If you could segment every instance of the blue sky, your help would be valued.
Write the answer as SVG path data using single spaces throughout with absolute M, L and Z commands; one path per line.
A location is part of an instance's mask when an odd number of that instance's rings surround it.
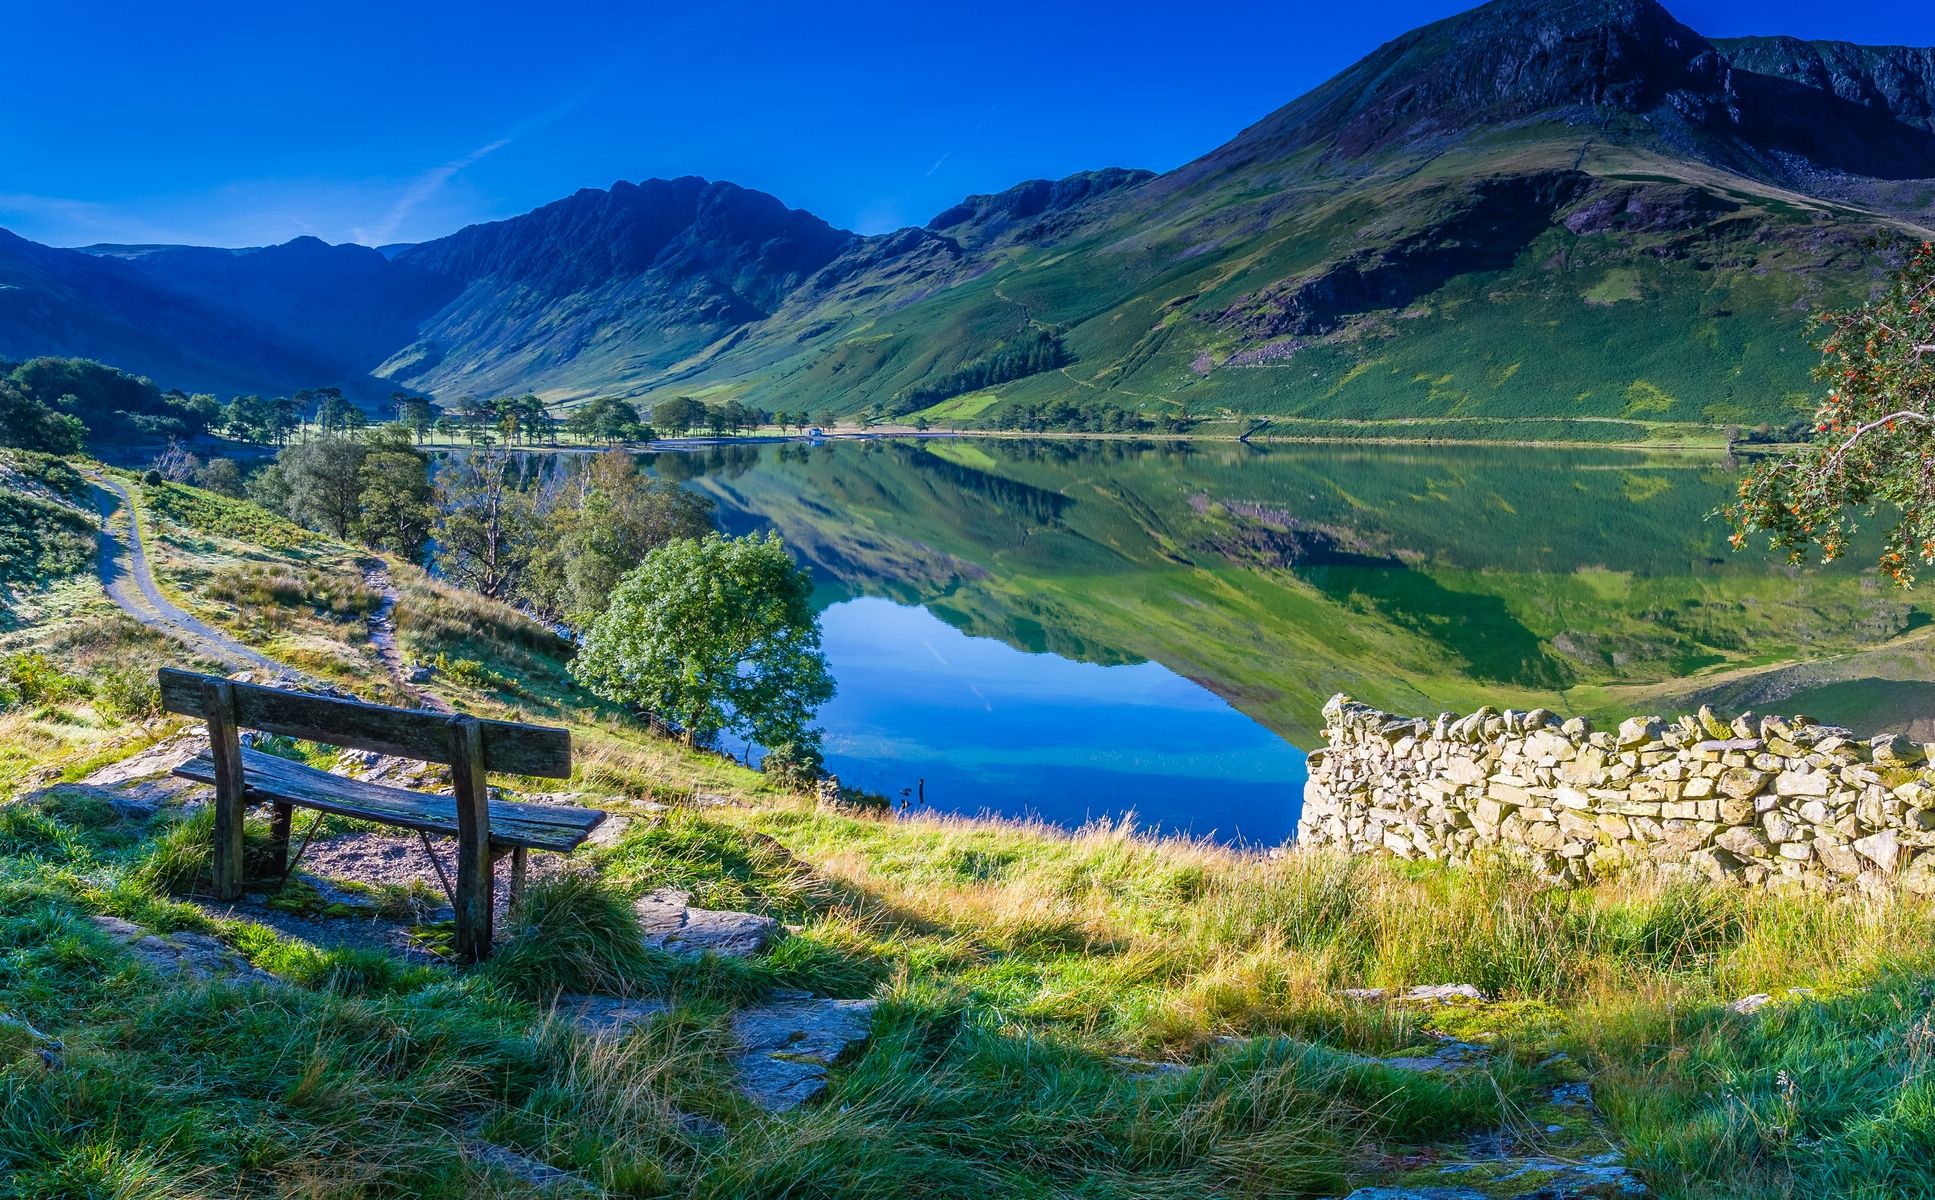
M 0 226 L 50 244 L 163 241 L 252 246 L 312 233 L 330 241 L 419 241 L 621 179 L 697 174 L 759 188 L 843 226 L 871 232 L 922 222 L 964 195 L 1106 164 L 1169 169 L 1207 150 L 1394 35 L 1467 6 L 1418 0 L 1352 5 L 1279 1 L 979 4 L 873 3 L 590 4 L 586 3 L 144 3 L 7 0 L 7 102 L 0 106 Z M 1668 4 L 1683 21 L 1712 36 L 1774 32 L 1872 42 L 1935 44 L 1935 6 L 1690 0 Z

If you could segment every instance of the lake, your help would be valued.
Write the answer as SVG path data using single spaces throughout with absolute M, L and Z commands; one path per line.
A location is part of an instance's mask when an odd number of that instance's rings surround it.
M 648 457 L 651 467 L 711 497 L 727 530 L 777 529 L 819 580 L 827 653 L 841 692 L 821 713 L 829 766 L 847 784 L 951 811 L 1030 815 L 1067 825 L 1134 814 L 1141 824 L 1229 840 L 1276 844 L 1295 826 L 1306 749 L 1318 743 L 1321 704 L 1338 690 L 1394 711 L 1426 715 L 1490 703 L 1612 718 L 1697 704 L 1805 712 L 1867 731 L 1897 728 L 1935 737 L 1931 607 L 1921 594 L 1880 587 L 1858 564 L 1806 569 L 1726 548 L 1724 527 L 1708 515 L 1727 498 L 1742 466 L 1718 456 L 1521 448 L 1149 443 L 1003 439 L 935 439 L 738 446 Z

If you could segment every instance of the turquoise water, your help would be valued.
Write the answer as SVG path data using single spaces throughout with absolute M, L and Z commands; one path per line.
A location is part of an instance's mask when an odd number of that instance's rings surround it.
M 921 606 L 866 596 L 833 604 L 823 612 L 825 650 L 841 691 L 821 712 L 828 766 L 843 781 L 899 800 L 924 795 L 928 807 L 951 812 L 1033 816 L 1067 826 L 1134 815 L 1140 824 L 1222 840 L 1277 844 L 1291 833 L 1305 775 L 1304 753 L 1203 687 L 1154 662 L 1104 666 L 1022 649 L 955 629 Z

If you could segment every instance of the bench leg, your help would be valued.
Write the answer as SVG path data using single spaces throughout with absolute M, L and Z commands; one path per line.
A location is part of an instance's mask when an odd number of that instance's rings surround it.
M 289 850 L 292 819 L 292 805 L 285 803 L 276 803 L 272 805 L 270 854 L 271 860 L 279 876 L 286 878 L 290 869 Z
M 479 963 L 489 958 L 492 945 L 493 876 L 489 842 L 488 798 L 481 728 L 475 717 L 460 715 L 451 720 L 451 770 L 458 829 L 458 847 L 453 905 L 455 914 L 456 956 L 464 963 Z
M 509 885 L 508 912 L 514 917 L 521 903 L 527 880 L 529 848 L 520 846 L 513 849 L 511 857 L 511 869 Z
M 212 858 L 213 885 L 218 900 L 238 899 L 243 893 L 245 785 L 235 713 L 233 687 L 229 680 L 210 678 L 202 683 L 202 709 L 208 728 L 215 779 L 214 842 Z

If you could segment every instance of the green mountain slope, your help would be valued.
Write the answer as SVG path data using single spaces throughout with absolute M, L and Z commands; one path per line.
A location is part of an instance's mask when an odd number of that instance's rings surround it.
M 1925 93 L 1887 52 L 1820 51 L 1841 66 L 1765 75 L 1741 66 L 1651 3 L 1587 1 L 1553 6 L 1499 2 L 1403 37 L 1196 162 L 1092 201 L 1032 236 L 1015 236 L 939 286 L 928 276 L 901 287 L 902 302 L 856 306 L 842 296 L 796 298 L 792 312 L 684 377 L 780 404 L 801 397 L 833 407 L 887 406 L 922 377 L 958 366 L 1031 325 L 1064 329 L 1072 365 L 999 390 L 1013 402 L 1094 401 L 1147 409 L 1343 417 L 1623 416 L 1722 423 L 1785 421 L 1802 409 L 1809 356 L 1798 340 L 1808 308 L 1861 294 L 1879 265 L 1869 241 L 1919 236 L 1935 215 L 1935 142 L 1927 131 Z M 1755 39 L 1736 46 L 1750 62 L 1777 71 L 1779 55 Z M 783 341 L 824 325 L 827 332 L 789 349 Z
M 1439 436 L 1478 431 L 1474 420 L 1587 417 L 1712 424 L 1785 424 L 1807 409 L 1807 311 L 1863 295 L 1897 244 L 1935 228 L 1935 51 L 1761 38 L 1708 41 L 1651 0 L 1500 0 L 1402 36 L 1193 162 L 1161 175 L 1111 168 L 966 199 L 922 227 L 865 238 L 736 185 L 689 178 L 584 191 L 528 214 L 385 252 L 300 244 L 251 252 L 97 246 L 91 254 L 12 246 L 38 273 L 0 271 L 0 310 L 21 314 L 0 353 L 85 353 L 150 372 L 165 363 L 201 379 L 283 377 L 288 387 L 339 382 L 378 396 L 403 385 L 443 397 L 531 390 L 558 401 L 700 393 L 776 408 L 981 420 L 1018 409 L 1097 405 L 1161 415 L 1259 414 L 1275 419 L 1428 418 Z M 169 314 L 165 340 L 132 326 L 141 307 Z

